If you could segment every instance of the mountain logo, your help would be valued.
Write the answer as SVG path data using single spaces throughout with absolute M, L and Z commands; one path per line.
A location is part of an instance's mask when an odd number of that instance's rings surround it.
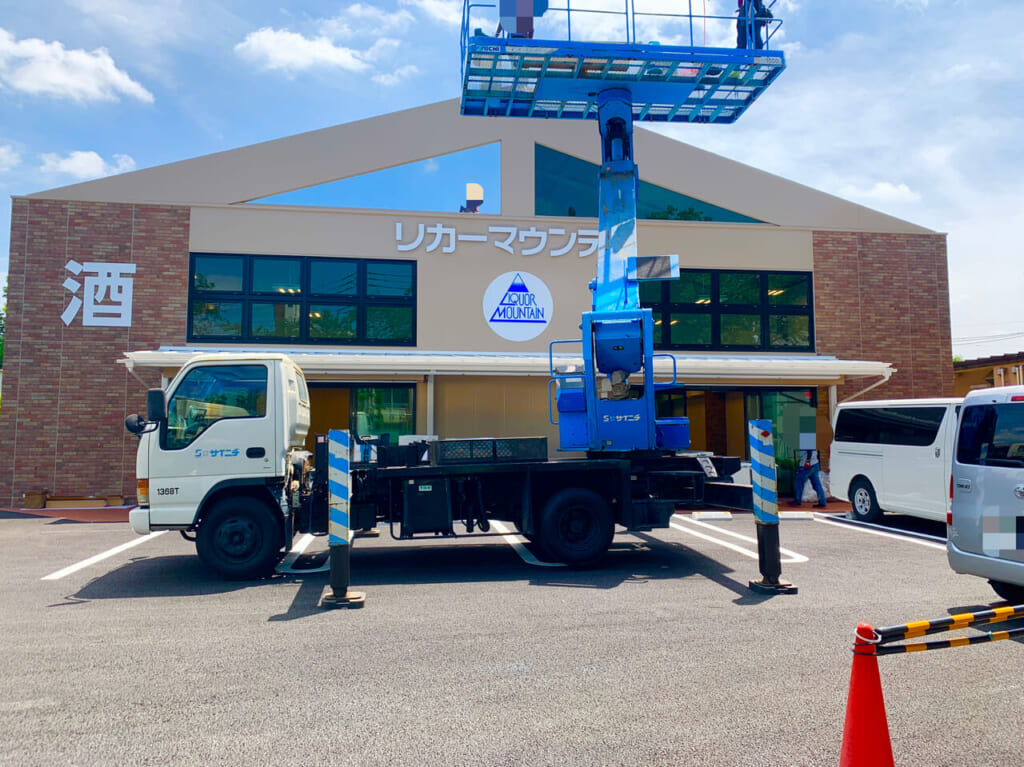
M 495 333 L 508 340 L 525 341 L 540 335 L 550 322 L 553 306 L 551 295 L 546 285 L 536 275 L 520 272 L 508 272 L 496 278 L 490 285 L 484 295 L 483 304 L 484 319 Z

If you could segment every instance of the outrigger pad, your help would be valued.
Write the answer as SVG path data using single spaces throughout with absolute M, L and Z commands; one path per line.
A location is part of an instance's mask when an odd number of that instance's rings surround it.
M 329 584 L 325 589 L 319 605 L 323 609 L 328 609 L 347 608 L 352 609 L 364 607 L 365 602 L 365 594 L 361 592 L 346 591 L 345 594 L 340 596 L 335 594 Z

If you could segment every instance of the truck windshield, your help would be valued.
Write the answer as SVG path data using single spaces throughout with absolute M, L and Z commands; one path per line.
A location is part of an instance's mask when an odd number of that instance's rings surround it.
M 188 372 L 169 399 L 165 449 L 184 448 L 217 421 L 225 419 L 263 417 L 266 413 L 267 383 L 267 368 L 262 365 L 239 365 L 198 367 Z

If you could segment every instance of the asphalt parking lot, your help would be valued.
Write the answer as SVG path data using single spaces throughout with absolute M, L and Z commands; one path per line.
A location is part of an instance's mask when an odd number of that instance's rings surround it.
M 879 627 L 999 605 L 985 581 L 952 573 L 945 560 L 942 526 L 894 516 L 890 531 L 857 527 L 825 516 L 782 522 L 783 575 L 800 588 L 797 595 L 760 597 L 746 587 L 758 575 L 752 515 L 705 522 L 677 515 L 670 529 L 617 537 L 603 569 L 577 571 L 543 565 L 499 536 L 467 540 L 357 539 L 352 556 L 352 584 L 367 595 L 362 610 L 321 610 L 326 539 L 318 538 L 280 574 L 266 581 L 227 583 L 204 571 L 191 545 L 174 532 L 140 539 L 122 522 L 86 523 L 0 512 L 0 537 L 5 553 L 2 573 L 0 763 L 18 765 L 198 764 L 245 765 L 837 765 L 842 739 L 854 628 L 862 620 Z M 1016 765 L 1024 763 L 1021 642 L 1011 640 L 960 648 L 881 657 L 879 664 L 897 765 Z M 95 562 L 90 558 L 132 543 Z

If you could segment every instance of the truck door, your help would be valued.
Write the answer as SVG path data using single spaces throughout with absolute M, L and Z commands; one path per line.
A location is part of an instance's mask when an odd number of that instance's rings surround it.
M 150 493 L 151 525 L 185 525 L 193 521 L 197 507 L 211 487 L 223 479 L 248 479 L 274 475 L 276 454 L 274 424 L 266 403 L 273 402 L 275 380 L 264 363 L 222 365 L 201 365 L 190 370 L 168 394 L 167 420 L 150 460 Z

